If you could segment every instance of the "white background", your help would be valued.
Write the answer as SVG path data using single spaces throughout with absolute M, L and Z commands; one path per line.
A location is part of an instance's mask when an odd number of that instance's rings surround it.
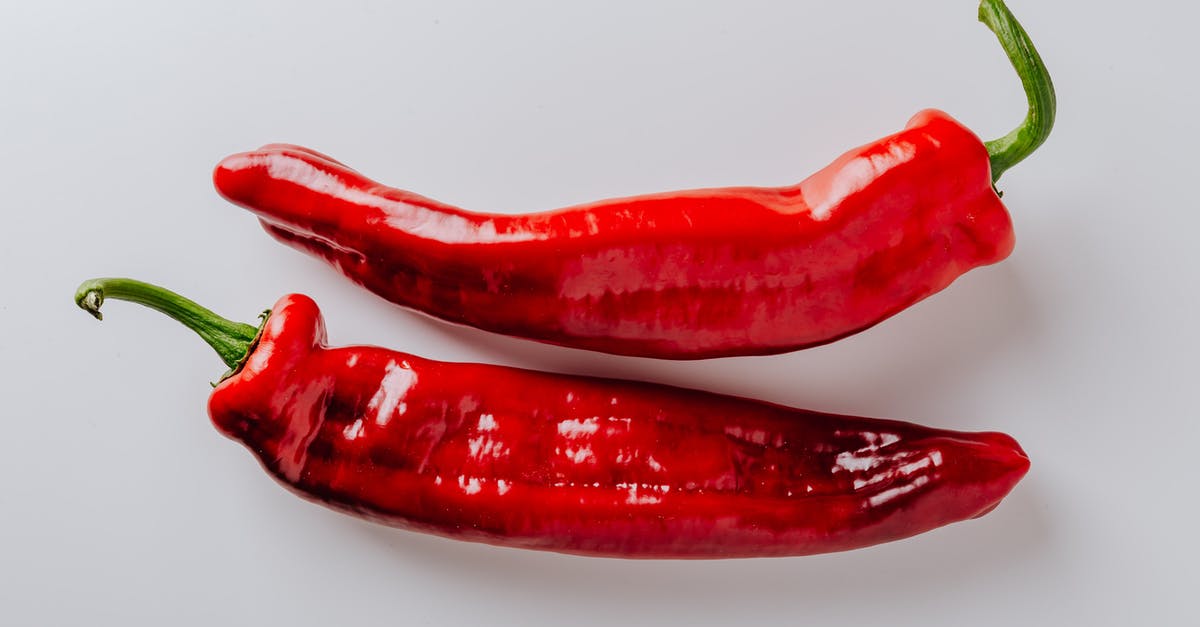
M 1018 81 L 969 0 L 894 2 L 439 2 L 313 3 L 216 0 L 200 3 L 9 2 L 0 9 L 0 264 L 5 295 L 0 302 L 3 437 L 0 465 L 0 622 L 10 625 L 392 625 L 1089 624 L 1184 624 L 1197 620 L 1197 317 L 1197 141 L 1200 125 L 1194 4 L 1177 2 L 1012 2 L 1056 77 L 1060 122 L 1048 145 L 1001 181 L 1019 236 L 1009 260 L 968 274 L 944 292 L 868 332 L 831 346 L 786 356 L 677 363 L 620 358 L 534 344 L 428 321 L 360 290 L 317 261 L 274 243 L 249 214 L 222 201 L 211 188 L 210 169 L 223 156 L 270 142 L 296 142 L 324 151 L 381 181 L 473 209 L 519 212 L 674 188 L 794 183 L 849 148 L 893 132 L 924 106 L 947 110 L 988 139 L 1009 131 L 1025 110 Z M 245 451 L 209 425 L 205 397 L 224 367 L 201 341 L 155 312 L 113 301 L 102 324 L 74 308 L 70 297 L 81 279 L 130 275 L 177 289 L 225 315 L 248 321 L 288 290 L 306 292 L 322 303 L 334 344 L 375 343 L 431 357 L 663 381 L 829 411 L 906 419 L 949 428 L 1003 430 L 1019 438 L 1034 462 L 1029 476 L 993 514 L 909 540 L 855 552 L 807 558 L 713 562 L 635 562 L 533 553 L 461 543 L 382 528 L 303 502 L 277 486 Z

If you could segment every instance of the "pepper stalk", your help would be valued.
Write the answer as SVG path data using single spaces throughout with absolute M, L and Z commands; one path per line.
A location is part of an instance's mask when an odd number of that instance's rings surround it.
M 99 278 L 82 282 L 75 294 L 76 304 L 99 320 L 103 319 L 100 309 L 106 299 L 123 300 L 140 304 L 161 312 L 181 323 L 196 333 L 214 349 L 230 370 L 223 378 L 233 375 L 241 368 L 258 338 L 261 327 L 229 320 L 180 295 L 161 287 L 128 278 Z M 266 315 L 265 311 L 260 322 L 265 323 Z
M 1003 173 L 1030 155 L 1045 142 L 1053 127 L 1056 111 L 1056 95 L 1050 75 L 1040 56 L 1026 32 L 1002 0 L 981 0 L 979 8 L 979 20 L 995 33 L 1020 79 L 1028 100 L 1028 111 L 1021 125 L 1005 136 L 985 143 L 990 158 L 993 185 L 997 182 Z

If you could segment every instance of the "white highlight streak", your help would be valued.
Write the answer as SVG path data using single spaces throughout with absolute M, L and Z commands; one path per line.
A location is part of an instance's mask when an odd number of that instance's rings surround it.
M 375 423 L 380 426 L 386 425 L 396 412 L 397 408 L 403 405 L 401 401 L 417 379 L 416 374 L 410 369 L 395 362 L 389 362 L 385 369 L 385 373 L 380 382 L 379 388 L 368 403 L 367 409 L 375 412 Z

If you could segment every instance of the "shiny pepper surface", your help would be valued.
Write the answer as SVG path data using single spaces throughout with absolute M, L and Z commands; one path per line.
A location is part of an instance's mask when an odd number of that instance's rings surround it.
M 906 537 L 991 511 L 1026 473 L 1029 461 L 1014 439 L 1000 433 L 963 433 L 892 421 L 823 414 L 691 390 L 637 382 L 559 375 L 495 366 L 439 362 L 367 345 L 330 349 L 317 305 L 306 296 L 290 295 L 278 301 L 261 329 L 229 322 L 170 292 L 125 278 L 86 282 L 76 300 L 96 315 L 105 296 L 143 303 L 175 317 L 201 334 L 234 370 L 212 391 L 208 412 L 219 431 L 244 444 L 283 485 L 320 504 L 397 527 L 513 547 L 632 558 L 711 558 L 800 555 L 845 550 Z
M 992 185 L 997 177 L 1043 142 L 1053 123 L 1054 96 L 1047 72 L 1019 25 L 999 0 L 984 0 L 980 15 L 996 32 L 1022 78 L 1030 101 L 1029 118 L 1008 137 L 987 143 L 943 112 L 931 110 L 917 114 L 903 131 L 849 152 L 798 185 L 777 188 L 747 187 L 688 191 L 610 200 L 542 213 L 514 215 L 471 212 L 376 182 L 325 155 L 297 146 L 274 144 L 223 159 L 214 172 L 214 185 L 225 198 L 255 213 L 272 237 L 327 261 L 347 277 L 388 300 L 455 323 L 556 344 L 626 355 L 679 359 L 778 353 L 826 343 L 872 326 L 944 288 L 969 269 L 1003 260 L 1014 248 L 1012 221 Z
M 942 288 L 968 269 L 1004 259 L 1014 246 L 1011 220 L 991 186 L 987 149 L 970 131 L 943 114 L 931 111 L 919 114 L 905 131 L 849 153 L 796 187 L 704 190 L 608 201 L 546 213 L 521 215 L 471 213 L 374 182 L 344 166 L 299 148 L 276 145 L 225 159 L 215 172 L 216 187 L 228 198 L 254 211 L 274 237 L 326 260 L 350 278 L 393 302 L 448 320 L 506 334 L 612 353 L 671 358 L 697 358 L 784 351 L 824 343 L 874 324 Z
M 294 294 L 279 301 L 243 371 L 222 382 L 211 395 L 209 412 L 219 430 L 246 445 L 284 485 L 318 502 L 388 524 L 457 538 L 525 548 L 626 557 L 737 557 L 797 555 L 850 549 L 905 537 L 986 512 L 999 502 L 1026 472 L 1029 460 L 1011 437 L 995 433 L 973 434 L 936 430 L 906 423 L 827 415 L 690 390 L 632 382 L 565 376 L 489 365 L 445 363 L 374 347 L 326 348 L 324 326 L 313 301 Z

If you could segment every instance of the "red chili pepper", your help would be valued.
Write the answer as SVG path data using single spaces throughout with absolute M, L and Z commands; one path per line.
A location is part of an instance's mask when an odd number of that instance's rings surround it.
M 209 404 L 210 417 L 222 433 L 245 444 L 283 485 L 320 504 L 390 525 L 462 539 L 524 548 L 626 557 L 706 558 L 797 555 L 845 550 L 902 538 L 991 511 L 1027 471 L 1029 461 L 1016 442 L 1004 434 L 945 431 L 900 422 L 821 414 L 720 395 L 644 383 L 558 375 L 488 365 L 444 363 L 374 347 L 328 348 L 317 304 L 303 295 L 286 295 L 270 310 L 260 334 L 253 326 L 230 322 L 167 290 L 126 279 L 101 279 L 83 283 L 75 299 L 96 317 L 105 297 L 136 301 L 173 316 L 197 332 L 215 348 L 232 371 L 213 391 Z
M 993 188 L 994 179 L 1043 143 L 1053 124 L 1055 98 L 1049 75 L 1024 31 L 999 0 L 983 0 L 980 18 L 995 31 L 1022 79 L 1031 105 L 1024 124 L 1006 138 L 985 144 L 947 114 L 930 110 L 914 116 L 904 131 L 851 151 L 802 183 L 790 187 L 708 189 L 611 200 L 551 212 L 522 215 L 472 213 L 406 191 L 382 186 L 327 156 L 299 147 L 277 143 L 224 159 L 214 171 L 214 184 L 223 197 L 256 213 L 267 231 L 277 239 L 328 261 L 348 277 L 388 300 L 452 322 L 546 342 L 627 355 L 685 359 L 783 352 L 825 343 L 868 328 L 942 289 L 971 268 L 1004 260 L 1013 247 L 1012 221 Z

